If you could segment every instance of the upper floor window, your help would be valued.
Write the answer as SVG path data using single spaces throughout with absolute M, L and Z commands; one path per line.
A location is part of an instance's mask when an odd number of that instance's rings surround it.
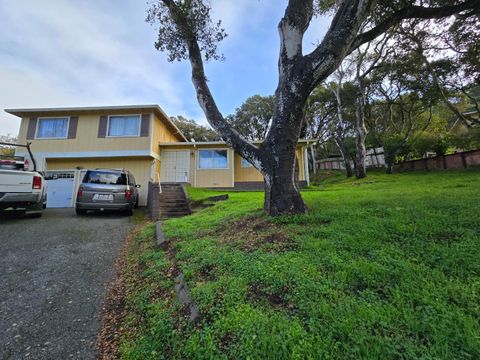
M 36 138 L 67 138 L 69 118 L 67 117 L 60 117 L 58 118 L 40 118 L 38 121 L 38 125 L 37 129 Z
M 140 115 L 126 115 L 124 116 L 110 116 L 108 123 L 108 130 L 107 135 L 111 137 L 115 137 L 140 136 Z
M 245 159 L 243 158 L 242 157 L 241 166 L 242 168 L 246 168 L 253 167 L 253 165 Z
M 227 150 L 199 150 L 199 169 L 228 169 L 228 160 L 227 162 L 228 157 Z

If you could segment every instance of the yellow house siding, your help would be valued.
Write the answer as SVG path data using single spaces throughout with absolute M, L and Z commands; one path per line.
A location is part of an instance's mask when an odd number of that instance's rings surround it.
M 116 158 L 74 159 L 47 159 L 47 170 L 74 170 L 78 167 L 86 169 L 91 168 L 124 168 L 130 171 L 134 176 L 137 183 L 141 185 L 139 192 L 140 197 L 139 202 L 140 206 L 145 206 L 147 201 L 148 183 L 150 179 L 151 159 L 147 158 L 131 158 Z
M 234 178 L 232 170 L 234 165 L 234 161 L 233 150 L 228 148 L 227 150 L 228 156 L 228 169 L 198 169 L 198 158 L 199 160 L 198 150 L 210 148 L 211 149 L 225 149 L 226 146 L 208 146 L 203 147 L 202 145 L 201 149 L 197 149 L 195 153 L 195 175 L 194 173 L 195 181 L 195 187 L 234 187 Z
M 228 148 L 226 144 L 214 144 L 208 145 L 200 144 L 192 145 L 172 145 L 160 147 L 160 151 L 190 151 L 191 155 L 190 162 L 190 168 L 189 181 L 192 186 L 197 187 L 233 187 L 235 182 L 259 182 L 263 181 L 263 177 L 261 173 L 253 167 L 245 168 L 241 167 L 241 156 L 234 153 L 232 149 Z M 198 151 L 202 149 L 228 149 L 229 153 L 229 169 L 198 169 Z M 304 182 L 305 178 L 304 173 L 303 149 L 300 145 L 295 152 L 298 160 L 299 180 Z M 234 171 L 232 173 L 232 166 Z
M 159 143 L 162 142 L 168 142 L 172 143 L 180 141 L 179 137 L 173 133 L 171 129 L 156 115 L 153 116 L 152 136 L 151 147 L 151 151 L 159 156 L 160 156 L 160 152 Z
M 303 181 L 305 180 L 304 171 L 303 155 L 303 151 L 301 147 L 298 147 L 296 151 L 296 156 L 298 163 L 299 177 L 299 181 Z
M 250 181 L 255 182 L 261 182 L 264 180 L 263 176 L 256 168 L 252 167 L 241 167 L 242 158 L 239 154 L 235 154 L 235 182 L 246 182 Z
M 57 153 L 61 152 L 104 151 L 141 150 L 148 151 L 150 142 L 150 137 L 112 137 L 98 138 L 98 132 L 100 115 L 79 115 L 76 138 L 72 139 L 39 139 L 27 140 L 32 142 L 32 150 L 35 152 Z M 19 143 L 26 143 L 26 135 L 29 119 L 23 117 L 19 135 Z M 49 117 L 50 115 L 43 115 L 40 117 Z
M 22 118 L 21 120 L 19 132 L 18 137 L 18 142 L 21 144 L 25 144 L 27 140 L 26 141 L 26 137 L 29 121 L 29 119 L 27 118 Z

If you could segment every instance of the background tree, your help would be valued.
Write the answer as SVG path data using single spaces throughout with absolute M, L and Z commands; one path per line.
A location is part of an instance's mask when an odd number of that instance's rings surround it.
M 0 155 L 6 155 L 10 156 L 14 155 L 15 151 L 15 148 L 10 146 L 0 145 Z M 15 143 L 17 142 L 17 138 L 9 134 L 5 135 L 0 135 L 0 142 L 9 143 Z
M 431 90 L 432 86 L 425 77 L 423 72 L 414 69 L 416 62 L 394 60 L 375 75 L 382 79 L 378 84 L 375 91 L 377 100 L 372 104 L 369 115 L 366 119 L 374 142 L 378 144 L 384 148 L 384 154 L 387 167 L 387 173 L 391 173 L 397 156 L 407 154 L 408 146 L 415 134 L 425 131 L 432 124 L 433 114 L 433 107 L 438 101 L 437 93 Z M 391 57 L 397 58 L 396 54 Z
M 338 117 L 339 124 L 338 129 L 347 128 L 346 135 L 355 136 L 355 154 L 353 158 L 356 179 L 364 178 L 366 175 L 366 139 L 368 132 L 365 121 L 366 111 L 369 104 L 369 97 L 371 93 L 371 89 L 374 85 L 372 79 L 379 79 L 374 76 L 371 76 L 374 71 L 382 66 L 382 61 L 388 54 L 388 45 L 390 42 L 390 36 L 385 34 L 380 38 L 373 42 L 369 42 L 355 50 L 351 55 L 344 59 L 341 66 L 337 70 L 332 77 L 332 81 L 330 85 L 337 101 Z M 338 145 L 346 166 L 347 176 L 353 175 L 350 164 L 351 153 L 341 141 L 338 133 L 336 141 Z M 348 108 L 353 115 L 353 120 L 350 124 L 352 128 L 339 125 L 343 123 L 349 124 L 350 123 L 347 119 L 343 119 L 346 115 Z M 346 95 L 351 100 L 348 104 L 341 97 Z
M 252 141 L 265 139 L 269 125 L 272 119 L 275 104 L 275 100 L 273 96 L 267 96 L 255 95 L 246 99 L 244 103 L 240 107 L 235 110 L 234 114 L 227 116 L 226 121 L 246 139 Z
M 272 215 L 288 213 L 302 213 L 307 210 L 295 183 L 295 152 L 304 119 L 305 104 L 310 93 L 338 67 L 345 57 L 363 44 L 373 40 L 404 20 L 413 18 L 436 19 L 460 13 L 467 17 L 475 15 L 480 6 L 478 0 L 436 0 L 412 1 L 345 0 L 340 1 L 289 0 L 284 15 L 278 25 L 280 39 L 279 80 L 275 95 L 275 105 L 271 125 L 264 142 L 260 146 L 255 146 L 231 126 L 220 112 L 210 91 L 202 60 L 223 58 L 217 51 L 217 44 L 226 37 L 220 22 L 214 23 L 210 17 L 210 6 L 205 0 L 158 0 L 149 10 L 148 20 L 157 24 L 159 28 L 156 48 L 168 52 L 169 61 L 189 59 L 192 70 L 192 81 L 196 91 L 198 100 L 210 124 L 233 149 L 250 162 L 265 176 L 265 210 Z M 304 54 L 302 49 L 303 37 L 315 15 L 329 11 L 333 14 L 331 25 L 324 38 L 310 54 Z
M 480 54 L 480 48 L 478 19 L 466 19 L 459 17 L 448 21 L 444 21 L 438 26 L 433 26 L 428 23 L 423 23 L 416 20 L 412 20 L 402 25 L 397 32 L 398 36 L 402 38 L 400 45 L 404 48 L 414 49 L 412 55 L 418 57 L 420 65 L 424 66 L 432 82 L 436 87 L 442 101 L 448 110 L 469 127 L 475 124 L 480 124 L 480 120 L 464 112 L 469 105 L 478 111 L 480 110 L 479 97 L 474 95 L 474 90 L 480 83 L 480 62 L 478 58 Z M 465 37 L 465 31 L 469 31 L 469 35 Z
M 216 132 L 210 128 L 202 125 L 197 124 L 194 120 L 186 118 L 180 115 L 171 117 L 171 119 L 174 123 L 187 138 L 187 139 L 197 141 L 217 141 L 221 140 L 220 136 Z
M 307 99 L 303 129 L 304 137 L 308 139 L 312 139 L 316 141 L 316 145 L 310 147 L 310 159 L 312 163 L 311 169 L 315 175 L 317 167 L 316 163 L 317 155 L 320 149 L 323 149 L 330 138 L 330 124 L 332 124 L 336 115 L 336 101 L 331 91 L 325 85 L 320 85 L 315 88 Z
M 352 83 L 344 83 L 344 79 L 348 76 L 348 72 L 341 65 L 332 76 L 334 80 L 328 84 L 328 87 L 334 96 L 336 108 L 336 116 L 330 125 L 331 135 L 334 141 L 337 146 L 343 160 L 347 177 L 353 176 L 353 169 L 351 165 L 352 155 L 352 143 L 347 140 L 353 138 L 354 134 L 355 94 L 355 89 Z

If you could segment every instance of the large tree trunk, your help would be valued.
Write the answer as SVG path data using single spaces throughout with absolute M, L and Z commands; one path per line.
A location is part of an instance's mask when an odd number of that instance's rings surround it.
M 295 181 L 295 168 L 291 166 L 286 165 L 286 163 L 279 162 L 270 169 L 269 173 L 265 174 L 265 187 L 264 210 L 270 215 L 274 216 L 282 214 L 292 214 L 305 213 L 307 208 L 301 196 Z
M 283 121 L 279 118 L 289 118 L 290 125 L 289 129 L 273 125 L 261 149 L 263 153 L 262 170 L 265 180 L 265 194 L 264 209 L 269 215 L 294 214 L 305 213 L 307 208 L 301 196 L 296 184 L 295 168 L 299 165 L 296 160 L 296 152 L 297 144 L 300 128 L 295 125 L 295 119 L 304 115 L 304 111 L 303 102 L 285 88 L 281 88 L 276 92 L 285 91 L 286 95 L 280 97 L 283 104 L 277 104 L 273 120 L 273 124 Z M 282 138 L 281 142 L 271 141 L 275 138 Z
M 269 215 L 292 214 L 305 213 L 307 208 L 301 196 L 296 183 L 296 173 L 295 169 L 298 164 L 296 160 L 296 153 L 297 141 L 294 132 L 280 134 L 284 141 L 278 142 L 267 143 L 268 145 L 261 149 L 262 153 L 262 171 L 265 181 L 265 192 L 264 209 Z M 282 109 L 292 109 L 289 116 L 293 117 L 302 115 L 302 109 L 293 102 L 290 107 L 288 103 Z M 278 137 L 282 129 L 275 130 Z

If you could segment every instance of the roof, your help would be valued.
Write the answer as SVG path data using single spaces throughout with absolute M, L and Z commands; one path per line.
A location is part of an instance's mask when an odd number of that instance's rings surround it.
M 149 111 L 156 113 L 159 118 L 163 119 L 166 124 L 173 130 L 175 134 L 179 134 L 184 141 L 188 141 L 184 135 L 172 121 L 159 105 L 155 104 L 146 104 L 144 105 L 131 105 L 109 106 L 74 107 L 63 107 L 41 108 L 5 109 L 5 112 L 19 117 L 23 117 L 34 114 L 56 114 L 60 115 L 90 113 L 94 112 L 97 113 L 128 110 Z
M 227 145 L 226 142 L 222 141 L 199 141 L 197 142 L 184 142 L 180 143 L 164 142 L 159 142 L 160 147 L 161 146 L 187 146 L 208 145 Z M 308 145 L 312 145 L 316 143 L 318 141 L 311 139 L 300 139 L 299 141 L 298 139 L 298 144 Z M 256 144 L 260 144 L 264 141 L 258 140 L 257 141 L 253 141 L 250 143 Z

